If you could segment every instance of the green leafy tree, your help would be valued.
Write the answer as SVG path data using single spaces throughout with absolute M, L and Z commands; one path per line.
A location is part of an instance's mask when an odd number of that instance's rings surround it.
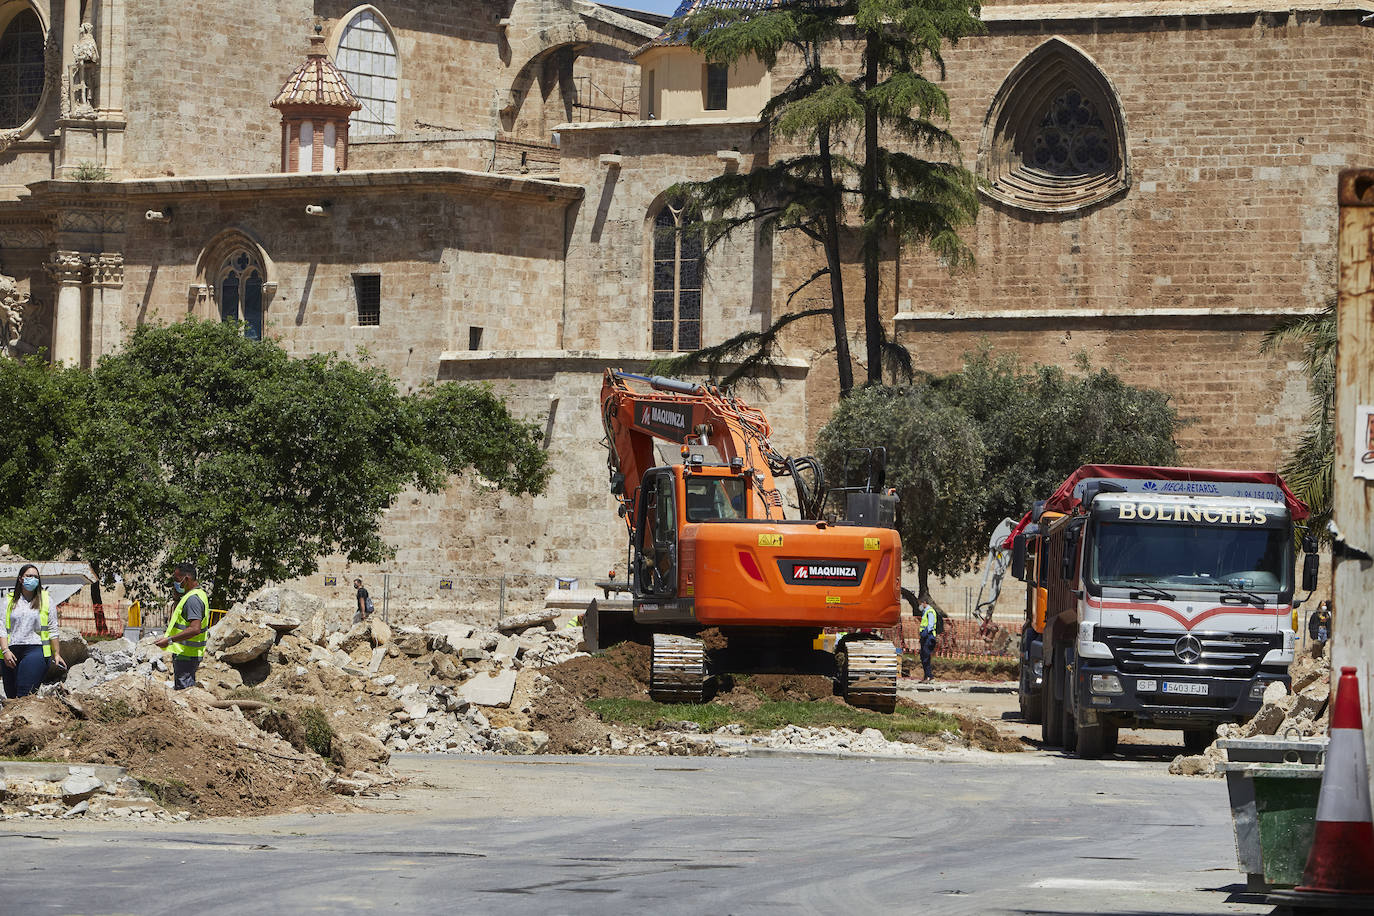
M 296 359 L 272 342 L 246 340 L 235 325 L 195 321 L 170 327 L 140 326 L 118 355 L 104 357 L 87 381 L 86 399 L 40 475 L 44 482 L 7 520 L 6 538 L 15 546 L 37 554 L 70 553 L 89 560 L 101 571 L 122 573 L 137 595 L 164 592 L 168 561 L 194 560 L 212 587 L 212 604 L 223 607 L 266 583 L 313 573 L 321 556 L 341 554 L 353 562 L 380 562 L 392 552 L 379 533 L 380 513 L 405 486 L 436 492 L 452 474 L 473 470 L 513 493 L 539 493 L 550 475 L 535 425 L 516 421 L 486 388 L 448 384 L 403 397 L 386 373 L 323 354 Z M 65 386 L 72 370 L 49 370 L 50 381 Z
M 1071 375 L 1055 367 L 1022 368 L 1013 356 L 996 359 L 985 351 L 968 355 L 961 371 L 942 376 L 924 376 L 908 387 L 867 386 L 842 401 L 818 437 L 817 448 L 828 478 L 837 479 L 849 448 L 883 446 L 888 450 L 887 485 L 896 489 L 901 504 L 899 527 L 907 559 L 916 565 L 920 597 L 929 598 L 929 576 L 946 577 L 968 571 L 986 550 L 989 535 L 1003 517 L 1020 517 L 1035 499 L 1046 497 L 1080 465 L 1091 463 L 1170 465 L 1178 460 L 1173 435 L 1180 420 L 1163 393 L 1127 385 L 1113 373 L 1080 363 L 1083 375 Z
M 82 408 L 89 399 L 90 377 L 85 373 L 56 367 L 36 356 L 19 359 L 0 359 L 0 390 L 4 399 L 4 410 L 0 412 L 0 434 L 4 439 L 3 453 L 0 457 L 0 531 L 12 531 L 21 526 L 46 527 L 52 520 L 36 515 L 40 510 L 35 498 L 47 484 L 51 473 L 82 417 Z
M 865 386 L 841 401 L 828 424 L 818 434 L 817 453 L 830 479 L 837 479 L 850 447 L 884 447 L 887 451 L 887 486 L 895 489 L 900 505 L 898 524 L 906 560 L 917 568 L 920 598 L 929 598 L 928 576 L 947 577 L 965 570 L 974 551 L 979 531 L 985 544 L 984 518 L 989 495 L 984 483 L 988 455 L 976 425 L 965 412 L 945 401 L 939 391 L 923 383 L 912 387 Z
M 1290 342 L 1301 345 L 1303 368 L 1308 378 L 1311 399 L 1305 428 L 1295 449 L 1280 469 L 1290 487 L 1311 509 L 1307 530 L 1324 541 L 1329 539 L 1328 525 L 1332 516 L 1334 452 L 1334 423 L 1336 382 L 1337 300 L 1332 296 L 1318 314 L 1284 317 L 1266 333 L 1261 344 L 1261 353 L 1275 353 Z
M 1131 386 L 1107 368 L 1094 369 L 1084 355 L 1077 358 L 1078 374 L 1071 374 L 1058 367 L 1037 365 L 1025 369 L 1014 355 L 995 356 L 986 349 L 966 354 L 962 370 L 934 380 L 949 401 L 972 417 L 989 452 L 989 496 L 980 550 L 992 529 L 1004 517 L 1020 518 L 1034 500 L 1046 497 L 1076 469 L 1086 463 L 1171 466 L 1178 463 L 1178 449 L 1173 437 L 1181 421 L 1168 396 L 1160 390 Z
M 755 223 L 766 241 L 778 232 L 796 232 L 814 242 L 824 254 L 824 265 L 790 294 L 783 311 L 770 326 L 661 364 L 661 372 L 678 373 L 704 370 L 727 386 L 747 376 L 771 373 L 781 331 L 801 319 L 829 315 L 841 392 L 853 388 L 843 279 L 845 247 L 856 244 L 864 280 L 864 335 L 868 382 L 881 384 L 885 365 L 910 377 L 910 354 L 885 332 L 880 313 L 879 271 L 882 258 L 898 243 L 922 243 L 952 268 L 972 262 L 958 231 L 972 222 L 977 210 L 975 177 L 960 165 L 958 142 L 945 128 L 949 115 L 947 96 L 928 74 L 944 75 L 943 46 L 982 31 L 978 4 L 964 0 L 840 0 L 820 3 L 801 0 L 762 10 L 729 5 L 708 5 L 671 22 L 667 31 L 714 62 L 730 63 L 752 56 L 773 70 L 781 58 L 799 65 L 798 73 L 760 112 L 776 155 L 747 174 L 728 173 L 707 181 L 677 185 L 674 190 L 701 219 L 709 246 Z M 807 285 L 828 278 L 829 306 L 795 310 L 791 302 Z M 862 49 L 858 72 L 844 73 L 835 65 L 849 44 Z M 739 363 L 728 373 L 718 371 L 728 360 Z

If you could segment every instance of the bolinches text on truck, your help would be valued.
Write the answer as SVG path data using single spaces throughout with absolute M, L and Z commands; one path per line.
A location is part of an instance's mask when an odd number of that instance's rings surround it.
M 1027 719 L 1040 722 L 1045 743 L 1096 758 L 1114 749 L 1121 726 L 1183 730 L 1186 749 L 1195 754 L 1211 742 L 1220 723 L 1245 721 L 1258 710 L 1268 683 L 1287 682 L 1294 649 L 1295 619 L 1295 525 L 1308 517 L 1307 507 L 1271 472 L 1107 465 L 1081 467 L 1047 499 L 1036 503 L 1012 535 L 1012 575 L 1027 582 L 1026 618 L 1021 641 L 1020 706 Z M 1309 595 L 1317 584 L 1316 540 L 1305 536 L 1302 587 Z

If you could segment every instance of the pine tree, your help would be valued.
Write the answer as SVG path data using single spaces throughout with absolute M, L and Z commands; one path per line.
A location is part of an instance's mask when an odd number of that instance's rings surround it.
M 982 31 L 978 4 L 964 0 L 795 0 L 765 9 L 713 6 L 707 1 L 669 23 L 669 36 L 688 43 L 710 62 L 731 63 L 751 55 L 773 71 L 784 56 L 801 64 L 798 74 L 763 107 L 761 117 L 773 148 L 797 149 L 745 174 L 726 174 L 704 182 L 684 183 L 673 189 L 699 214 L 725 214 L 701 220 L 710 246 L 742 227 L 757 224 L 765 241 L 778 232 L 798 232 L 816 243 L 824 253 L 824 266 L 790 293 L 784 310 L 766 330 L 747 333 L 667 363 L 666 372 L 705 370 L 728 385 L 746 375 L 768 372 L 782 330 L 795 321 L 829 314 L 842 393 L 855 386 L 846 325 L 842 246 L 850 237 L 856 241 L 864 278 L 864 333 L 868 383 L 881 383 L 885 367 L 910 377 L 910 354 L 885 332 L 879 309 L 879 271 L 884 254 L 896 243 L 923 243 L 951 269 L 971 264 L 971 252 L 957 233 L 972 222 L 977 211 L 976 178 L 960 164 L 958 143 L 943 125 L 949 120 L 948 97 L 930 75 L 944 76 L 943 46 Z M 828 279 L 830 306 L 794 311 L 791 302 L 807 285 Z M 862 47 L 859 72 L 845 74 L 834 63 L 848 43 Z M 735 369 L 721 377 L 717 370 L 729 359 L 740 359 Z

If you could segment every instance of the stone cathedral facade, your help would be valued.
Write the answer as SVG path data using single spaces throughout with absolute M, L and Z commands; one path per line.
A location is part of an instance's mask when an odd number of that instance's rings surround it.
M 557 575 L 595 578 L 623 560 L 622 529 L 607 487 L 597 395 L 603 367 L 643 368 L 651 358 L 766 326 L 820 260 L 796 238 L 734 238 L 705 257 L 668 190 L 674 182 L 742 170 L 786 152 L 759 132 L 758 108 L 789 79 L 791 64 L 716 66 L 660 38 L 664 18 L 579 0 L 275 0 L 0 0 L 0 290 L 8 351 L 90 366 L 140 323 L 230 317 L 297 353 L 328 351 L 376 360 L 407 390 L 443 380 L 488 381 L 523 415 L 543 423 L 556 474 L 546 496 L 520 501 L 461 479 L 438 498 L 409 493 L 387 512 L 386 533 L 399 552 L 385 571 L 423 591 L 440 575 L 480 602 L 494 602 L 502 575 L 512 600 L 535 600 Z M 1293 444 L 1308 400 L 1294 357 L 1259 355 L 1258 339 L 1278 316 L 1315 311 L 1334 292 L 1336 172 L 1374 159 L 1367 66 L 1373 37 L 1354 3 L 1213 0 L 995 1 L 983 7 L 987 33 L 949 50 L 944 83 L 965 164 L 983 177 L 983 210 L 968 235 L 978 266 L 953 277 L 917 246 L 895 252 L 882 277 L 883 314 L 923 368 L 945 372 L 980 345 L 1070 367 L 1081 352 L 1132 381 L 1166 389 L 1190 422 L 1178 439 L 1190 464 L 1274 468 Z M 763 396 L 784 451 L 803 452 L 836 399 L 835 369 L 820 322 L 789 337 L 782 384 Z M 857 50 L 841 47 L 837 61 L 853 66 Z M 848 298 L 862 302 L 857 271 Z

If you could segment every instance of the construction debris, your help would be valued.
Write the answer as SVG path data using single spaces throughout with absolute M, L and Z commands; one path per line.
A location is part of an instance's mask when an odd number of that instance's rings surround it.
M 171 691 L 169 656 L 155 646 L 156 632 L 136 643 L 119 639 L 72 646 L 86 659 L 70 669 L 64 683 L 44 685 L 36 697 L 7 702 L 0 712 L 0 755 L 126 767 L 133 781 L 122 786 L 119 805 L 101 799 L 117 795 L 93 786 L 30 793 L 1 808 L 6 816 L 101 816 L 104 808 L 137 811 L 142 819 L 326 809 L 346 804 L 336 796 L 379 794 L 394 778 L 388 768 L 391 753 L 725 755 L 761 748 L 901 756 L 990 744 L 974 722 L 960 724 L 962 732 L 890 741 L 874 730 L 788 727 L 754 735 L 730 724 L 705 735 L 692 723 L 661 722 L 649 728 L 602 721 L 585 703 L 600 696 L 647 700 L 648 648 L 627 643 L 593 658 L 580 650 L 581 628 L 554 628 L 554 612 L 508 616 L 493 627 L 452 619 L 392 627 L 377 618 L 351 624 L 316 598 L 274 586 L 237 605 L 212 629 L 196 690 Z M 747 710 L 768 699 L 839 703 L 828 677 L 762 675 L 720 697 L 722 702 Z M 70 803 L 36 800 L 40 795 L 72 799 Z
M 1217 739 L 1275 736 L 1281 738 L 1298 739 L 1327 734 L 1329 722 L 1330 674 L 1330 648 L 1324 645 L 1318 655 L 1301 654 L 1290 667 L 1291 692 L 1281 682 L 1273 682 L 1266 688 L 1260 710 L 1247 722 L 1239 725 L 1223 724 L 1217 730 Z M 1226 754 L 1215 742 L 1199 755 L 1180 755 L 1171 763 L 1169 771 L 1177 775 L 1218 775 L 1217 764 L 1227 761 Z

